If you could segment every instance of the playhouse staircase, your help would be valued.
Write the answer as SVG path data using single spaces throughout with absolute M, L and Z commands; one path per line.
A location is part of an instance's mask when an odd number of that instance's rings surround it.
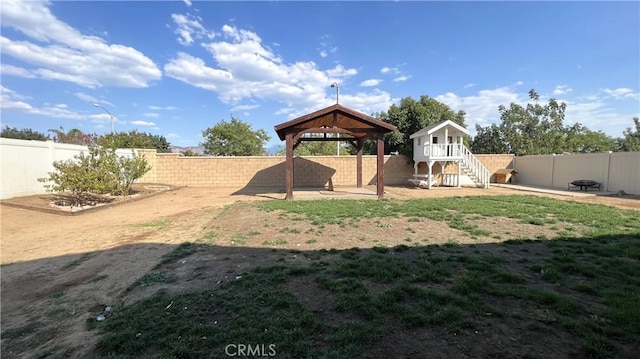
M 485 188 L 489 188 L 490 177 L 491 175 L 488 170 L 478 159 L 466 146 L 462 146 L 462 161 L 458 163 L 461 166 L 461 170 L 475 183 L 479 186 Z

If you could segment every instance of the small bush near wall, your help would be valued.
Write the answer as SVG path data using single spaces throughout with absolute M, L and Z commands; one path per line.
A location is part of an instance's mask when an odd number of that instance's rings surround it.
M 90 145 L 88 154 L 81 153 L 70 160 L 53 162 L 55 171 L 48 173 L 49 178 L 39 178 L 38 181 L 45 183 L 45 188 L 50 192 L 69 192 L 72 197 L 73 205 L 83 205 L 94 194 L 129 195 L 131 184 L 151 169 L 145 158 L 137 155 L 132 151 L 132 157 L 118 156 L 115 149 Z

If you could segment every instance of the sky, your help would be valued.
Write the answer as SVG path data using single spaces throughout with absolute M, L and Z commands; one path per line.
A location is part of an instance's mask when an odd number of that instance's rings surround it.
M 458 111 L 465 110 L 468 129 L 475 135 L 475 124 L 483 126 L 500 122 L 498 106 L 514 103 L 527 104 L 529 89 L 536 89 L 543 103 L 552 98 L 567 103 L 565 124 L 579 123 L 618 138 L 640 113 L 640 2 L 396 2 L 224 1 L 121 1 L 47 2 L 2 0 L 0 47 L 1 100 L 0 105 L 2 127 L 30 128 L 45 133 L 51 129 L 79 129 L 86 133 L 109 133 L 112 114 L 115 131 L 136 130 L 166 137 L 174 146 L 195 146 L 202 142 L 202 131 L 233 116 L 272 136 L 266 146 L 281 145 L 273 126 L 336 103 L 336 82 L 340 104 L 369 115 L 386 110 L 406 97 L 430 96 Z

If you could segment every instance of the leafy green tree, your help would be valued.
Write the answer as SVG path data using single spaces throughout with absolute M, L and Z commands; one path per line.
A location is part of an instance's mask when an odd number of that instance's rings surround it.
M 636 117 L 633 120 L 636 129 L 628 128 L 623 132 L 623 137 L 618 140 L 619 144 L 619 149 L 622 151 L 640 151 L 640 119 Z
M 158 135 L 153 135 L 148 133 L 140 132 L 134 130 L 127 132 L 109 133 L 98 138 L 98 145 L 120 148 L 156 149 L 158 153 L 170 153 L 172 152 L 170 144 L 164 136 Z
M 212 127 L 203 131 L 203 136 L 205 140 L 201 145 L 205 148 L 205 154 L 219 156 L 257 156 L 266 154 L 265 145 L 270 138 L 263 129 L 253 130 L 251 125 L 231 116 L 231 121 L 222 120 Z
M 493 124 L 484 128 L 476 126 L 477 134 L 471 147 L 472 152 L 479 153 L 511 153 L 517 155 L 525 155 L 548 154 L 568 152 L 573 153 L 582 153 L 610 151 L 616 149 L 616 140 L 600 131 L 592 131 L 579 123 L 569 126 L 564 125 L 566 105 L 551 98 L 546 105 L 538 104 L 539 96 L 533 88 L 529 93 L 531 102 L 524 107 L 518 104 L 512 103 L 507 107 L 502 104 L 499 108 L 501 122 L 499 126 Z
M 565 133 L 564 151 L 572 153 L 587 153 L 612 151 L 616 149 L 617 145 L 616 139 L 607 135 L 601 131 L 592 131 L 579 123 L 577 123 L 572 126 L 566 128 Z
M 336 155 L 337 151 L 337 142 L 329 141 L 308 141 L 306 142 L 302 142 L 294 151 L 294 156 L 327 156 Z M 341 155 L 347 155 L 351 153 L 348 147 L 344 146 L 342 141 L 339 150 Z M 274 155 L 280 156 L 284 156 L 286 152 L 286 148 L 280 148 Z
M 545 106 L 538 104 L 539 96 L 533 88 L 528 94 L 533 103 L 526 104 L 526 107 L 513 103 L 508 107 L 501 105 L 499 109 L 501 121 L 500 128 L 511 154 L 522 155 L 562 153 L 564 149 L 565 133 L 563 125 L 566 103 L 559 103 L 551 98 Z
M 81 130 L 74 128 L 66 132 L 62 126 L 58 129 L 50 129 L 49 131 L 54 135 L 53 140 L 54 142 L 65 143 L 70 144 L 83 145 L 87 146 L 95 143 L 97 139 L 97 135 L 93 134 L 84 134 Z
M 190 149 L 188 149 L 184 151 L 179 152 L 184 156 L 191 157 L 198 156 L 202 156 L 201 154 Z
M 417 101 L 410 97 L 403 98 L 397 107 L 394 103 L 387 111 L 376 115 L 378 119 L 397 126 L 397 130 L 385 135 L 385 153 L 397 152 L 412 160 L 413 157 L 413 141 L 408 137 L 412 134 L 427 126 L 441 122 L 446 120 L 450 120 L 466 128 L 465 119 L 465 111 L 454 112 L 450 107 L 426 95 L 422 95 Z M 367 141 L 366 148 L 366 153 L 375 153 L 371 146 L 375 147 L 374 141 Z
M 492 123 L 490 126 L 483 127 L 476 125 L 477 134 L 473 139 L 470 149 L 472 153 L 485 154 L 503 154 L 509 152 L 509 147 L 505 141 L 502 133 L 500 127 Z
M 40 132 L 35 131 L 31 129 L 18 129 L 14 127 L 12 128 L 5 126 L 0 133 L 0 137 L 17 139 L 26 140 L 33 140 L 46 141 L 50 139 L 50 137 Z

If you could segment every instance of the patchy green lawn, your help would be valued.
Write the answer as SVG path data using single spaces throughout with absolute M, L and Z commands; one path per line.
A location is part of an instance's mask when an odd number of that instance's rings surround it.
M 129 306 L 116 306 L 105 322 L 90 322 L 88 328 L 103 333 L 95 353 L 96 357 L 218 358 L 240 353 L 287 358 L 493 357 L 500 358 L 547 358 L 551 357 L 634 358 L 640 350 L 640 212 L 527 196 L 478 197 L 388 201 L 327 200 L 321 201 L 275 201 L 233 205 L 227 211 L 231 217 L 214 219 L 205 237 L 183 245 L 165 257 L 154 270 L 137 280 L 126 295 L 158 288 Z M 416 243 L 415 236 L 427 219 L 468 236 L 468 242 L 448 241 L 438 244 Z M 499 218 L 546 231 L 544 239 L 532 231 L 530 236 L 512 237 L 485 224 Z M 352 249 L 319 248 L 334 230 L 355 234 Z M 383 236 L 392 232 L 412 240 L 400 245 L 380 245 L 381 238 L 368 237 L 367 233 Z M 253 219 L 232 230 L 233 206 L 240 206 Z

